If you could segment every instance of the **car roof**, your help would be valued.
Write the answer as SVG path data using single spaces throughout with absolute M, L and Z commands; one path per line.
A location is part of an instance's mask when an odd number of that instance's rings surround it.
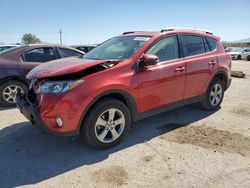
M 77 47 L 96 47 L 98 45 L 94 44 L 88 44 L 86 45 L 73 45 L 69 46 L 74 48 Z
M 216 39 L 220 39 L 221 38 L 215 35 L 209 31 L 202 30 L 198 29 L 186 28 L 166 28 L 159 31 L 131 31 L 125 32 L 121 35 L 124 36 L 148 36 L 152 37 L 154 36 L 161 35 L 159 36 L 170 34 L 178 34 L 178 33 L 200 35 Z
M 0 47 L 12 47 L 21 46 L 19 45 L 15 45 L 9 44 L 11 45 L 6 44 L 4 45 L 0 45 Z
M 39 43 L 35 44 L 29 44 L 25 46 L 34 47 L 54 47 L 65 48 L 81 52 L 82 54 L 82 52 L 74 48 L 73 48 L 70 46 L 63 45 L 53 44 L 47 43 L 49 44 L 45 43 Z
M 41 48 L 52 47 L 52 48 L 55 47 L 69 49 L 77 52 L 83 55 L 85 55 L 85 53 L 77 49 L 67 46 L 62 45 L 50 44 L 39 43 L 37 44 L 28 44 L 20 45 L 14 48 L 11 48 L 2 52 L 1 55 L 6 55 L 18 53 L 23 53 L 30 50 L 34 50 L 33 49 L 41 47 Z

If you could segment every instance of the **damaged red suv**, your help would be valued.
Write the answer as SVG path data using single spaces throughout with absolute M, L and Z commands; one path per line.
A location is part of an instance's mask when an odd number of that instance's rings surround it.
M 127 134 L 132 122 L 144 118 L 191 103 L 198 102 L 207 110 L 213 110 L 218 109 L 223 99 L 224 93 L 231 83 L 230 73 L 231 65 L 231 57 L 224 50 L 220 38 L 209 32 L 189 29 L 178 29 L 171 28 L 156 32 L 127 32 L 120 36 L 109 39 L 88 53 L 82 58 L 69 58 L 52 61 L 46 64 L 40 65 L 31 71 L 26 77 L 31 80 L 29 94 L 18 94 L 17 99 L 17 105 L 22 113 L 36 126 L 49 133 L 64 136 L 80 136 L 90 145 L 97 148 L 107 148 L 117 145 Z

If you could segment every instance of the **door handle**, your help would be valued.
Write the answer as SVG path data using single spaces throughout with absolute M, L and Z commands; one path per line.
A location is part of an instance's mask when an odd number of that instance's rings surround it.
M 209 62 L 209 65 L 215 65 L 216 63 L 217 62 L 213 60 Z
M 185 70 L 185 67 L 179 67 L 174 70 L 177 72 L 181 72 Z

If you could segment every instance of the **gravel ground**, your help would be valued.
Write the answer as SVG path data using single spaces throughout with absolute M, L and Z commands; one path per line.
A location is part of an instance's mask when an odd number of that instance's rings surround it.
M 156 187 L 250 187 L 250 102 L 249 98 L 250 84 L 250 62 L 240 61 L 234 61 L 232 70 L 242 70 L 247 74 L 245 79 L 234 78 L 231 86 L 226 94 L 220 110 L 213 112 L 202 111 L 197 104 L 191 105 L 168 112 L 159 115 L 136 123 L 133 127 L 127 139 L 118 146 L 109 150 L 97 151 L 92 149 L 75 139 L 66 139 L 50 136 L 42 133 L 34 127 L 15 109 L 0 108 L 0 187 L 15 187 L 19 186 L 30 187 Z

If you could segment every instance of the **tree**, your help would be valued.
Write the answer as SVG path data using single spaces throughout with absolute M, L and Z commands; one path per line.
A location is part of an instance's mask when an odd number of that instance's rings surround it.
M 37 36 L 30 33 L 27 33 L 23 35 L 21 39 L 22 41 L 22 43 L 27 44 L 36 43 L 40 43 L 41 42 L 39 38 L 35 37 Z

